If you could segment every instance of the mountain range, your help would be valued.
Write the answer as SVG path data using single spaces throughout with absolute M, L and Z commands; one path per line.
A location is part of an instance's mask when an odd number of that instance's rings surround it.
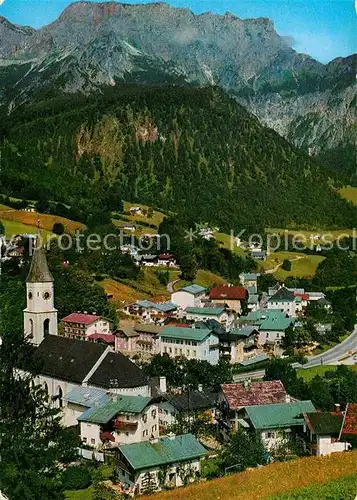
M 173 8 L 164 3 L 142 5 L 78 2 L 67 7 L 54 23 L 37 30 L 30 27 L 16 26 L 0 16 L 0 78 L 3 83 L 0 92 L 0 103 L 8 112 L 40 95 L 81 92 L 88 93 L 123 82 L 204 86 L 219 86 L 259 118 L 262 124 L 272 128 L 300 148 L 354 174 L 354 145 L 356 92 L 355 81 L 356 55 L 336 59 L 325 65 L 307 55 L 294 52 L 288 38 L 279 36 L 270 20 L 265 18 L 241 19 L 231 14 L 217 15 L 210 13 L 195 15 L 190 10 Z

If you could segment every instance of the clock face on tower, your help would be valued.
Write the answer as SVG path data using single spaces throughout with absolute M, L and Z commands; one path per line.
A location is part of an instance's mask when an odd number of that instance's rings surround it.
M 43 293 L 43 297 L 46 301 L 47 300 L 51 298 L 51 293 L 49 292 L 45 292 Z

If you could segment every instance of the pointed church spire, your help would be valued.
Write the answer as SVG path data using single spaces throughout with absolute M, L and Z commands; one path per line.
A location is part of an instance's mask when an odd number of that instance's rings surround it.
M 27 283 L 40 283 L 53 282 L 54 280 L 50 272 L 48 267 L 46 255 L 44 247 L 40 246 L 39 248 L 36 244 L 32 259 L 29 273 L 26 280 Z

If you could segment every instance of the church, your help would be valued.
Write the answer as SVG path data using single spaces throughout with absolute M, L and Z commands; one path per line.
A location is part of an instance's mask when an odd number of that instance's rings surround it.
M 36 381 L 44 387 L 50 396 L 56 398 L 61 408 L 65 395 L 77 387 L 100 388 L 115 394 L 150 396 L 149 380 L 142 371 L 130 359 L 119 352 L 113 352 L 111 348 L 106 345 L 67 338 L 58 335 L 57 311 L 54 304 L 54 279 L 49 270 L 44 247 L 39 247 L 34 250 L 29 273 L 26 282 L 27 305 L 24 311 L 24 333 L 31 343 L 37 346 L 35 356 L 40 363 L 41 372 Z

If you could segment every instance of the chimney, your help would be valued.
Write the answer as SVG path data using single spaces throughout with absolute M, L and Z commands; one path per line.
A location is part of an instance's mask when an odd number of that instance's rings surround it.
M 167 392 L 167 385 L 166 376 L 160 376 L 159 379 L 159 386 L 160 392 L 165 393 Z
M 171 440 L 175 440 L 176 435 L 172 432 L 171 432 L 167 434 L 167 437 Z
M 246 381 L 245 379 L 243 383 L 245 390 L 249 390 L 250 388 L 251 383 L 250 379 L 247 379 Z
M 203 385 L 202 384 L 198 384 L 198 391 L 201 392 L 203 391 Z
M 335 406 L 335 412 L 337 413 L 341 413 L 341 407 L 339 403 L 337 403 L 333 406 Z

